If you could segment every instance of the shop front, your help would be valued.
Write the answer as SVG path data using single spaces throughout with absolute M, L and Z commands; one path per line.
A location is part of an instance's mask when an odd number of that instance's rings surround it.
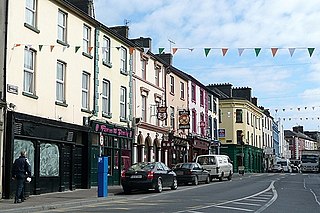
M 132 163 L 132 147 L 134 134 L 133 133 L 133 129 L 121 126 L 115 124 L 105 123 L 97 121 L 92 121 L 91 124 L 92 139 L 91 154 L 91 184 L 97 186 L 98 168 L 98 156 L 108 156 L 108 185 L 120 185 L 121 171 L 128 168 Z
M 4 155 L 5 174 L 4 181 L 4 198 L 12 198 L 15 188 L 14 183 L 11 179 L 11 171 L 14 160 L 19 157 L 21 151 L 25 150 L 32 169 L 32 180 L 28 185 L 26 189 L 26 194 L 38 194 L 62 191 L 73 190 L 79 188 L 89 188 L 88 175 L 89 168 L 88 165 L 89 160 L 87 156 L 89 156 L 88 141 L 88 133 L 89 127 L 76 125 L 19 113 L 8 111 L 7 117 L 5 150 Z
M 167 141 L 164 140 L 162 145 L 164 148 L 164 153 L 163 151 L 164 157 L 162 158 L 167 159 L 167 160 L 166 164 L 171 168 L 175 166 L 176 164 L 181 163 L 188 162 L 190 161 L 189 154 L 188 155 L 190 146 L 189 141 L 187 138 L 183 138 L 178 136 L 174 136 L 171 132 L 168 136 L 169 136 Z
M 190 145 L 191 143 L 190 149 L 191 147 L 190 154 L 190 159 L 193 161 L 195 161 L 196 157 L 199 155 L 209 154 L 209 149 L 211 141 L 205 138 L 203 138 L 196 136 L 189 136 L 190 140 Z

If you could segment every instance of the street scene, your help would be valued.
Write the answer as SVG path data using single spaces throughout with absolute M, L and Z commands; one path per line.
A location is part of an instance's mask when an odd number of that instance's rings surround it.
M 130 0 L 0 0 L 0 212 L 166 212 L 170 213 L 245 212 L 319 212 L 320 206 L 320 44 L 318 28 L 320 17 L 320 5 L 317 1 L 237 0 L 214 1 L 210 0 L 156 0 L 150 1 Z

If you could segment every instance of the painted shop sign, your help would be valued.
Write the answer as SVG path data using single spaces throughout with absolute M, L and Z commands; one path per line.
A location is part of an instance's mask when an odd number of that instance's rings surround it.
M 190 111 L 188 110 L 183 110 L 179 111 L 179 129 L 190 129 Z
M 95 130 L 96 132 L 100 132 L 114 135 L 119 136 L 127 137 L 131 138 L 132 136 L 132 131 L 128 129 L 119 128 L 119 127 L 108 126 L 104 124 L 95 124 Z

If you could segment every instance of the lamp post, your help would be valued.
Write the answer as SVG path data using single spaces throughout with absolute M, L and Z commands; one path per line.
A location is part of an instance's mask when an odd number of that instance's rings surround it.
M 244 149 L 243 151 L 244 147 L 244 143 L 243 139 L 244 135 L 245 134 L 241 133 L 241 140 L 240 138 L 241 146 L 241 160 L 242 158 L 241 163 L 241 167 L 239 167 L 239 174 L 244 175 L 244 168 L 245 170 L 244 163 Z

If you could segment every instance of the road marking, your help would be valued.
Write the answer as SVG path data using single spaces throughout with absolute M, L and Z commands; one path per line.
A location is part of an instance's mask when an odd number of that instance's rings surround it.
M 262 206 L 259 204 L 250 203 L 238 202 L 232 202 L 235 204 L 243 205 L 256 206 Z
M 312 189 L 310 189 L 311 193 L 313 194 L 315 199 L 318 204 L 319 206 L 320 204 L 320 203 L 317 198 L 316 194 L 314 193 Z
M 217 206 L 215 207 L 222 208 L 229 209 L 243 211 L 251 212 L 255 210 L 240 208 L 235 207 L 223 206 Z
M 244 200 L 252 201 L 256 202 L 254 201 L 259 202 L 265 202 L 266 200 L 266 199 L 257 199 L 253 198 L 249 198 Z M 267 199 L 267 201 L 268 200 L 270 199 Z

